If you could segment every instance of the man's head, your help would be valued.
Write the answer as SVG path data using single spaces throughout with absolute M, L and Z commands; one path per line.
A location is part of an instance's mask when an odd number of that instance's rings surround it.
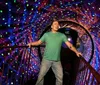
M 53 31 L 57 31 L 59 28 L 60 27 L 59 22 L 57 19 L 53 19 L 53 21 L 51 25 L 51 27 Z

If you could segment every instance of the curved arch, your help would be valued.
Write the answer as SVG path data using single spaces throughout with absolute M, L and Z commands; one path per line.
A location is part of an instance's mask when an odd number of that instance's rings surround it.
M 91 41 L 92 47 L 92 53 L 91 51 L 90 59 L 87 61 L 90 63 L 93 57 L 94 51 L 94 43 L 92 38 L 90 34 L 86 29 L 87 28 L 85 28 L 81 25 L 75 22 L 63 20 L 60 20 L 59 23 L 64 23 L 64 22 L 69 24 L 69 25 L 73 24 L 73 27 L 75 25 L 81 27 L 81 29 L 83 29 L 89 37 Z M 50 23 L 45 29 L 40 36 L 40 37 L 46 32 L 50 29 Z M 40 52 L 40 47 L 39 47 L 38 51 L 39 50 L 38 52 Z M 40 55 L 41 57 L 41 53 L 39 53 Z

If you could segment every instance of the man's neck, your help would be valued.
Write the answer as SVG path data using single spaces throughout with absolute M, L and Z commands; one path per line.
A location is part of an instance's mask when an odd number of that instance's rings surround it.
M 57 33 L 57 31 L 53 30 L 50 31 L 53 33 Z

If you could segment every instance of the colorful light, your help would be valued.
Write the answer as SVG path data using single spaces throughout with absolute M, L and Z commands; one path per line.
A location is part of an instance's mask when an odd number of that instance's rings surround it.
M 91 62 L 91 64 L 95 69 L 96 70 L 100 69 L 100 37 L 97 35 L 100 29 L 100 25 L 99 21 L 100 15 L 100 7 L 98 2 L 94 0 L 76 0 L 78 1 L 72 0 L 60 0 L 62 1 L 54 0 L 34 0 L 36 1 L 28 0 L 21 0 L 7 1 L 3 0 L 5 1 L 0 2 L 0 7 L 1 5 L 0 12 L 0 17 L 1 15 L 0 24 L 0 45 L 6 46 L 21 45 L 25 45 L 30 42 L 37 40 L 40 38 L 40 35 L 47 26 L 49 24 L 50 24 L 53 17 L 57 17 L 57 18 L 78 23 L 84 27 L 88 30 L 92 37 L 95 42 L 95 53 L 93 58 Z M 31 75 L 32 72 L 35 76 L 39 71 L 40 60 L 37 51 L 37 49 L 34 50 L 32 49 L 31 59 L 29 65 L 29 69 L 31 70 L 28 70 L 28 62 L 30 50 L 29 49 L 17 48 L 13 49 L 15 50 L 4 48 L 4 49 L 0 49 L 0 60 L 2 57 L 2 60 L 0 62 L 0 66 L 3 70 L 2 66 L 4 62 L 6 64 L 8 65 L 6 70 L 4 69 L 4 75 L 8 75 L 9 76 L 9 70 L 12 74 L 14 70 L 19 74 L 16 76 L 16 79 L 19 79 L 23 74 L 25 78 L 26 77 L 26 73 L 31 72 L 27 75 Z M 86 51 L 88 50 L 87 54 L 84 53 L 84 57 L 87 61 L 89 58 L 89 52 L 91 51 L 91 47 L 90 38 L 86 43 L 85 45 Z M 79 29 L 77 27 L 75 28 L 79 33 L 79 37 L 82 37 L 82 35 L 84 40 L 85 38 L 85 33 L 84 31 Z M 15 82 L 11 82 L 9 77 L 9 82 L 8 83 L 13 85 L 14 83 Z M 14 80 L 17 82 L 20 80 Z M 19 77 L 20 73 L 22 75 Z M 14 69 L 11 68 L 15 67 L 14 68 Z M 7 69 L 8 73 L 6 71 Z M 19 57 L 20 55 L 20 59 Z

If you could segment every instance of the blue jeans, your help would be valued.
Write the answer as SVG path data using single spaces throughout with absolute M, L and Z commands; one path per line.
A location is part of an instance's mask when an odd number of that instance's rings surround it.
M 43 59 L 41 63 L 40 71 L 39 74 L 38 79 L 36 83 L 36 85 L 43 85 L 44 76 L 45 76 L 49 69 L 51 67 L 55 75 L 56 79 L 56 85 L 64 85 L 62 84 L 63 82 L 63 73 L 62 66 L 60 61 L 52 61 L 44 59 Z

